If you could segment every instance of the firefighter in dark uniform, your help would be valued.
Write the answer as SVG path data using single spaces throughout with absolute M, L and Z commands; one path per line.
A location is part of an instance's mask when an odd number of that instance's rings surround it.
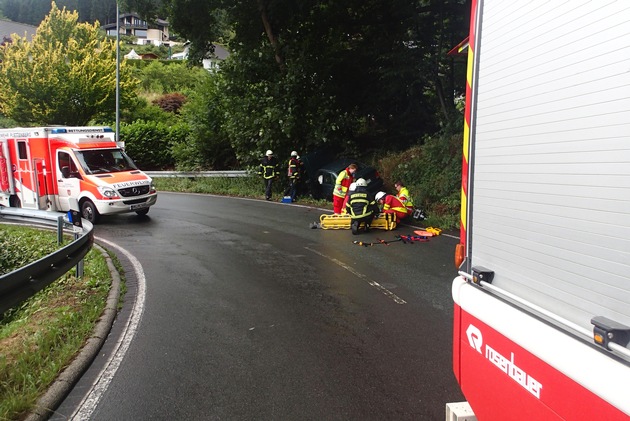
M 272 186 L 274 178 L 279 175 L 278 168 L 278 160 L 273 156 L 273 152 L 270 150 L 266 150 L 266 155 L 261 161 L 260 167 L 258 172 L 263 178 L 265 186 L 265 192 L 266 200 L 271 200 L 272 194 Z
M 368 232 L 371 223 L 374 217 L 379 214 L 379 208 L 375 201 L 374 196 L 367 191 L 367 183 L 363 178 L 359 178 L 355 183 L 356 189 L 350 193 L 346 208 L 347 213 L 351 218 L 351 230 L 353 235 L 357 235 L 359 231 L 359 227 L 363 223 L 365 227 L 365 231 Z

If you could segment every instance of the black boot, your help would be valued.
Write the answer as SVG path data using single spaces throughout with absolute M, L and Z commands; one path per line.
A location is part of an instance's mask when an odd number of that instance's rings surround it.
M 357 221 L 352 221 L 351 224 L 351 230 L 353 235 L 357 235 L 358 234 L 359 226 L 359 222 Z

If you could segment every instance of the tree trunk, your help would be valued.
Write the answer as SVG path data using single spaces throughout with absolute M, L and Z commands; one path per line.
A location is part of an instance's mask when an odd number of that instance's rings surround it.
M 285 69 L 285 65 L 284 60 L 280 53 L 280 48 L 277 39 L 274 34 L 272 30 L 271 24 L 268 18 L 266 8 L 263 0 L 257 0 L 258 5 L 262 20 L 265 31 L 274 51 L 275 59 L 282 73 L 284 73 Z

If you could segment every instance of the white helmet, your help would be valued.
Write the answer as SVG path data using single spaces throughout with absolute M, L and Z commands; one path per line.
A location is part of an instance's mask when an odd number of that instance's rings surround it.
M 291 154 L 292 157 L 297 157 L 298 155 L 297 151 L 292 151 Z
M 273 154 L 272 150 L 267 150 L 266 153 L 267 156 L 273 155 Z
M 380 191 L 376 194 L 375 199 L 378 201 L 382 199 L 386 196 L 386 193 L 382 191 Z
M 349 187 L 349 191 L 354 191 L 356 188 L 356 183 L 354 182 L 352 182 Z
M 367 187 L 367 183 L 365 179 L 361 178 L 359 178 L 355 183 L 357 187 Z

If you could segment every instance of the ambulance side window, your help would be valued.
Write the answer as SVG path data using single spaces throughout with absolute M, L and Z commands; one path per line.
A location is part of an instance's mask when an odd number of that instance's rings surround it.
M 17 142 L 18 148 L 18 158 L 24 160 L 28 159 L 27 149 L 26 142 L 24 141 L 19 141 Z
M 76 166 L 68 153 L 64 152 L 58 152 L 58 167 L 62 173 L 63 177 L 66 178 L 79 177 L 78 171 Z

